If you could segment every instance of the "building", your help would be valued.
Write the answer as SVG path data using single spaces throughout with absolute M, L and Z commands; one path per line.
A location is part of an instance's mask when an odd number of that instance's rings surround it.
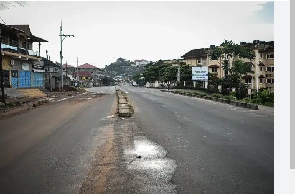
M 250 47 L 255 53 L 255 59 L 251 61 L 252 60 L 241 58 L 236 58 L 243 61 L 249 65 L 251 65 L 253 73 L 249 73 L 249 74 L 243 77 L 244 83 L 248 85 L 253 90 L 252 92 L 256 91 L 259 89 L 266 88 L 273 92 L 274 90 L 274 41 L 267 42 L 263 41 L 255 40 L 252 43 L 240 42 L 240 45 L 245 45 L 243 46 Z M 215 60 L 211 60 L 209 54 L 210 56 L 210 50 L 215 48 L 215 45 L 211 45 L 210 48 L 206 48 L 196 49 L 190 51 L 182 56 L 185 63 L 191 66 L 208 66 L 208 72 L 216 74 L 219 78 L 223 78 L 227 73 L 223 68 L 222 61 L 221 59 Z M 231 67 L 234 58 L 229 58 L 229 63 Z
M 29 25 L 8 25 L 0 24 L 2 40 L 1 44 L 2 60 L 3 58 L 2 64 L 4 72 L 5 78 L 5 87 L 21 88 L 40 87 L 44 87 L 44 79 L 42 67 L 42 59 L 40 56 L 40 52 L 41 42 L 49 42 L 32 34 L 30 30 Z M 39 45 L 39 53 L 33 51 L 33 43 L 38 41 Z
M 74 72 L 77 71 L 77 68 L 71 65 L 65 64 L 63 66 L 63 74 L 65 75 L 69 75 L 67 76 L 72 75 L 73 75 Z
M 104 74 L 104 71 L 101 69 L 93 65 L 91 65 L 87 63 L 81 65 L 76 68 L 72 66 L 67 68 L 72 68 L 73 71 L 72 74 L 75 77 L 79 76 L 79 80 L 87 80 L 99 77 L 99 76 Z
M 179 64 L 185 62 L 183 59 L 174 59 L 170 60 L 163 60 L 164 65 L 165 64 L 168 64 L 174 66 L 179 66 Z
M 242 42 L 241 44 L 245 45 L 252 48 L 255 53 L 255 58 L 252 62 L 253 64 L 253 68 L 252 70 L 256 73 L 252 74 L 249 74 L 247 78 L 246 80 L 245 78 L 245 83 L 249 84 L 253 90 L 261 89 L 264 88 L 268 89 L 273 92 L 274 92 L 274 41 L 266 42 L 264 41 L 254 40 L 253 43 L 248 43 Z
M 150 62 L 148 61 L 143 59 L 141 60 L 135 60 L 134 62 L 136 67 L 137 66 L 144 66 L 148 64 Z
M 194 49 L 186 53 L 182 56 L 183 60 L 187 65 L 192 66 L 207 66 L 208 54 L 209 49 L 202 48 L 200 49 Z

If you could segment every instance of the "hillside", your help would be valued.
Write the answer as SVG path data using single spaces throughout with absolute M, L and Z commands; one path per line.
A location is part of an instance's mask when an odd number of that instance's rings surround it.
M 127 76 L 131 77 L 135 74 L 141 72 L 143 72 L 144 68 L 143 66 L 136 66 L 138 67 L 133 66 L 134 62 L 132 62 L 129 60 L 127 60 L 122 58 L 118 58 L 117 61 L 105 66 L 105 70 L 106 74 L 113 77 L 116 76 Z

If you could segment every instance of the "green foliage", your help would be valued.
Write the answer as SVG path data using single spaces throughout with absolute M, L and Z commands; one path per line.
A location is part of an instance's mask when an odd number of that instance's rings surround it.
M 218 93 L 215 93 L 211 95 L 212 97 L 221 98 L 223 97 L 223 95 Z
M 141 73 L 137 73 L 132 77 L 135 82 L 139 83 L 139 80 L 140 82 L 142 75 L 141 77 Z
M 164 68 L 163 73 L 162 80 L 165 82 L 171 81 L 174 82 L 177 80 L 177 67 L 172 66 L 168 66 Z
M 236 96 L 236 92 L 230 92 L 231 93 L 228 95 L 233 96 L 235 97 Z
M 180 70 L 180 77 L 181 81 L 191 81 L 192 79 L 192 67 L 188 65 L 181 65 Z
M 161 80 L 162 81 L 165 69 L 166 65 L 164 65 L 162 60 L 160 60 L 155 63 L 156 64 L 150 64 L 146 66 L 145 67 L 143 72 L 143 76 L 144 76 L 146 81 L 149 82 L 153 82 Z
M 244 76 L 248 74 L 249 73 L 253 73 L 251 66 L 238 59 L 238 57 L 253 60 L 255 57 L 255 53 L 252 49 L 242 45 L 236 44 L 232 41 L 226 40 L 219 46 L 221 47 L 217 47 L 214 49 L 212 49 L 210 54 L 209 55 L 211 60 L 216 60 L 220 59 L 222 63 L 223 67 L 226 72 L 228 72 L 228 75 L 221 79 L 220 78 L 220 83 L 222 86 L 222 94 L 227 95 L 229 95 L 229 90 L 230 92 L 232 88 L 239 88 L 242 84 L 242 76 Z M 229 58 L 230 56 L 233 60 L 232 67 L 229 66 Z M 244 92 L 239 92 L 238 96 L 237 97 L 239 98 L 244 96 Z
M 247 102 L 248 103 L 252 101 L 249 97 L 244 98 L 242 101 Z
M 262 92 L 258 92 L 257 98 L 260 98 L 260 100 L 262 104 L 269 103 L 274 103 L 274 93 L 273 93 L 268 90 L 263 90 Z
M 247 75 L 249 73 L 255 73 L 252 71 L 252 67 L 246 63 L 242 62 L 244 61 L 238 60 L 233 62 L 232 73 L 236 74 L 240 76 L 240 79 L 243 75 Z
M 274 93 L 270 92 L 269 90 L 265 89 L 266 90 L 259 91 L 256 96 L 255 94 L 251 100 L 249 97 L 244 98 L 242 101 L 249 103 L 252 102 L 250 103 L 261 104 L 266 106 L 270 106 L 273 107 L 274 105 Z
M 130 66 L 134 63 L 129 60 L 124 59 L 120 57 L 114 62 L 109 65 L 106 65 L 105 68 L 106 73 L 112 76 L 127 75 L 133 75 L 137 73 L 143 72 L 144 68 L 144 67 L 137 66 L 139 67 Z

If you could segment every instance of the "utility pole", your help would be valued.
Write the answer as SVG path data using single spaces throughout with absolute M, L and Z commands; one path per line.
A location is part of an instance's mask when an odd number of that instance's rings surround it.
M 62 44 L 63 40 L 67 37 L 74 37 L 74 35 L 66 35 L 62 33 L 62 21 L 61 19 L 60 34 L 60 40 L 61 46 L 60 55 L 61 71 L 61 87 L 63 90 L 63 66 L 62 61 L 63 57 L 62 52 Z
M 79 81 L 78 66 L 78 56 L 77 59 L 77 73 L 76 71 L 77 80 Z
M 66 79 L 67 77 L 67 60 L 66 62 Z
M 0 29 L 0 71 L 1 77 L 1 81 L 0 85 L 1 83 L 2 98 L 2 103 L 5 103 L 5 99 L 4 84 L 4 77 L 3 73 L 2 60 L 2 48 L 1 46 L 2 42 L 1 27 Z

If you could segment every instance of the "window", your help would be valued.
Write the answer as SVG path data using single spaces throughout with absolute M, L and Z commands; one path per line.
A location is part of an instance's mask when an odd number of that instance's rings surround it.
M 266 79 L 266 83 L 271 84 L 273 84 L 274 83 L 274 79 Z
M 260 58 L 263 59 L 263 54 L 260 54 Z
M 197 62 L 198 64 L 201 63 L 201 60 L 198 59 Z
M 217 67 L 213 67 L 212 70 L 212 72 L 217 72 Z
M 267 54 L 267 59 L 274 59 L 274 54 Z
M 267 70 L 265 71 L 270 72 L 274 72 L 274 67 L 267 67 Z
M 263 79 L 261 77 L 260 79 L 260 84 L 264 83 L 263 82 Z
M 252 83 L 252 79 L 250 78 L 246 78 L 245 81 L 246 84 L 251 84 Z
M 260 71 L 263 71 L 263 67 L 260 67 Z

